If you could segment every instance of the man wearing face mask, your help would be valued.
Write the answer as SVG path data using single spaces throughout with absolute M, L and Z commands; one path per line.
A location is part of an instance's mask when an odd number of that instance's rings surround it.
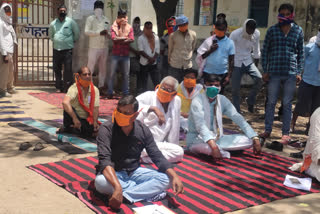
M 133 24 L 134 40 L 131 44 L 130 42 L 130 82 L 130 94 L 134 94 L 134 96 L 137 92 L 137 76 L 140 71 L 140 62 L 139 64 L 140 58 L 140 53 L 138 47 L 138 39 L 143 33 L 141 29 L 140 30 L 141 21 L 139 17 L 135 17 L 133 20 Z
M 201 84 L 197 84 L 197 79 L 198 73 L 196 70 L 190 69 L 185 72 L 184 80 L 179 84 L 178 90 L 177 88 L 178 95 L 181 99 L 181 108 L 180 127 L 182 127 L 186 132 L 188 129 L 188 121 L 190 106 L 192 101 L 198 94 L 203 92 L 203 87 Z
M 88 67 L 82 67 L 79 71 L 75 76 L 75 83 L 69 88 L 67 93 L 63 101 L 64 116 L 63 119 L 63 127 L 59 129 L 58 133 L 67 132 L 71 133 L 75 132 L 85 137 L 96 137 L 99 127 L 98 115 L 99 111 L 99 90 L 93 85 L 92 80 L 92 74 Z
M 107 97 L 112 100 L 113 96 L 113 87 L 115 75 L 119 64 L 121 67 L 121 72 L 123 72 L 123 95 L 129 94 L 129 81 L 130 63 L 130 59 L 129 55 L 130 51 L 130 45 L 134 40 L 133 28 L 128 23 L 127 12 L 119 8 L 118 15 L 111 28 L 111 38 L 113 42 L 112 53 L 110 73 L 110 76 L 108 84 L 108 88 Z
M 151 22 L 146 22 L 144 25 L 143 34 L 139 37 L 138 42 L 138 46 L 140 54 L 140 70 L 137 75 L 138 83 L 137 87 L 139 92 L 145 92 L 147 89 L 148 76 L 149 74 L 154 85 L 154 87 L 159 84 L 160 80 L 159 81 L 160 77 L 157 67 L 157 59 L 159 55 L 160 49 L 160 45 L 158 36 L 153 33 L 152 28 L 153 26 Z
M 226 157 L 230 158 L 230 153 L 226 151 L 244 150 L 253 146 L 253 151 L 255 155 L 260 154 L 261 148 L 258 136 L 246 121 L 237 111 L 230 101 L 224 96 L 219 94 L 221 87 L 221 77 L 214 74 L 209 74 L 204 77 L 205 93 L 201 93 L 196 97 L 192 101 L 189 114 L 189 128 L 186 139 L 187 147 L 191 152 L 211 155 L 216 160 L 221 160 L 222 157 Z M 238 125 L 245 134 L 224 135 L 223 122 L 222 116 L 224 115 L 231 119 L 234 123 Z
M 106 89 L 104 88 L 106 79 L 106 75 L 107 71 L 106 66 L 108 54 L 108 38 L 110 38 L 109 32 L 109 20 L 103 15 L 104 5 L 103 1 L 97 0 L 94 4 L 94 15 L 89 16 L 86 21 L 85 29 L 85 33 L 89 38 L 88 64 L 87 64 L 90 71 L 94 72 L 95 65 L 98 64 L 99 72 L 99 80 L 98 87 L 101 95 L 106 95 Z
M 14 44 L 17 44 L 16 35 L 12 25 L 12 10 L 10 5 L 6 3 L 3 3 L 0 10 L 0 54 L 1 52 L 0 61 L 0 97 L 11 97 L 11 94 L 16 93 L 13 85 L 14 79 L 14 65 L 13 58 L 14 48 Z
M 79 38 L 79 28 L 76 22 L 70 18 L 66 17 L 67 13 L 67 9 L 65 5 L 58 6 L 58 18 L 51 22 L 49 29 L 49 36 L 53 43 L 53 68 L 55 75 L 55 82 L 56 92 L 66 92 L 72 83 L 73 82 L 72 61 L 72 51 L 75 43 Z M 62 79 L 62 65 L 64 65 L 63 80 Z
M 180 97 L 175 95 L 177 95 L 178 82 L 174 77 L 168 76 L 162 80 L 160 84 L 155 91 L 148 91 L 138 96 L 137 99 L 142 110 L 137 119 L 143 122 L 150 130 L 160 151 L 169 162 L 177 162 L 182 160 L 184 152 L 182 148 L 179 145 L 180 120 L 181 102 Z M 143 151 L 141 157 L 142 161 L 148 163 L 152 163 L 152 161 L 146 152 L 147 151 Z
M 214 35 L 206 39 L 197 50 L 197 62 L 199 66 L 199 72 L 204 77 L 209 74 L 215 74 L 221 76 L 221 89 L 220 93 L 223 94 L 224 88 L 229 82 L 232 75 L 234 64 L 234 59 L 235 51 L 234 42 L 225 35 L 228 26 L 225 19 L 217 19 L 214 26 Z
M 298 98 L 293 114 L 292 122 L 291 123 L 292 131 L 294 131 L 296 121 L 298 116 L 310 117 L 315 110 L 320 106 L 320 30 L 317 35 L 316 43 L 310 43 L 305 46 L 305 60 L 304 71 L 302 76 L 302 80 L 299 86 L 298 94 L 297 98 Z M 306 132 L 307 134 L 310 123 L 308 123 Z
M 166 195 L 165 191 L 172 186 L 173 193 L 178 194 L 183 193 L 183 184 L 173 169 L 171 165 L 164 157 L 159 150 L 153 138 L 152 134 L 145 124 L 135 119 L 139 113 L 139 103 L 132 95 L 128 95 L 121 98 L 113 114 L 113 124 L 109 121 L 105 122 L 100 128 L 97 138 L 99 164 L 97 170 L 98 173 L 95 180 L 95 187 L 98 192 L 109 196 L 108 205 L 113 209 L 119 209 L 123 201 L 124 202 L 134 203 L 140 201 L 157 201 L 163 199 Z M 158 171 L 140 166 L 140 155 L 144 149 L 158 168 Z
M 262 85 L 262 76 L 260 72 L 257 67 L 259 62 L 260 54 L 260 31 L 256 27 L 257 25 L 255 20 L 251 19 L 247 19 L 244 23 L 243 27 L 235 30 L 231 34 L 229 38 L 233 40 L 235 47 L 235 54 L 234 71 L 232 75 L 232 101 L 234 105 L 238 112 L 240 112 L 240 87 L 242 76 L 245 73 L 249 75 L 254 81 L 250 94 L 247 100 L 248 108 L 249 112 L 253 113 L 254 109 L 254 105 L 256 101 L 256 97 Z
M 167 76 L 168 76 L 168 70 L 169 66 L 168 61 L 168 47 L 169 37 L 175 30 L 176 23 L 174 15 L 173 17 L 170 17 L 166 22 L 166 30 L 167 32 L 161 37 L 160 42 L 160 53 L 162 57 L 162 64 L 161 75 L 161 79 L 162 79 Z
M 268 99 L 266 107 L 265 122 L 265 132 L 260 134 L 260 137 L 267 138 L 271 135 L 274 118 L 274 114 L 279 92 L 282 85 L 283 91 L 282 101 L 283 107 L 283 119 L 281 143 L 286 144 L 290 143 L 291 137 L 289 137 L 292 107 L 292 101 L 296 88 L 296 84 L 299 84 L 301 80 L 301 72 L 303 68 L 304 60 L 304 46 L 303 48 L 304 38 L 303 31 L 301 27 L 294 23 L 294 7 L 290 4 L 282 4 L 279 8 L 278 23 L 268 29 L 264 42 L 262 54 L 262 65 L 264 73 L 263 76 L 263 80 L 268 83 Z
M 183 15 L 176 18 L 176 25 L 179 28 L 169 36 L 168 53 L 168 58 L 169 68 L 168 73 L 175 78 L 180 82 L 182 81 L 184 76 L 184 72 L 188 69 L 192 68 L 192 55 L 196 45 L 196 33 L 188 28 L 188 18 Z

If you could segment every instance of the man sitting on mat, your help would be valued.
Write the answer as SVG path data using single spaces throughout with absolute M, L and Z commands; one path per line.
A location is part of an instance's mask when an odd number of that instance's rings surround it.
M 81 67 L 78 73 L 75 74 L 75 83 L 69 88 L 67 93 L 62 103 L 64 111 L 63 116 L 63 127 L 57 132 L 71 132 L 75 131 L 82 136 L 87 137 L 95 137 L 99 128 L 98 114 L 99 112 L 99 90 L 93 85 L 92 80 L 92 74 L 88 67 Z
M 150 131 L 144 124 L 136 119 L 139 113 L 138 110 L 139 105 L 137 100 L 131 95 L 126 95 L 119 100 L 119 102 L 113 114 L 113 124 L 109 120 L 100 127 L 97 139 L 99 164 L 97 169 L 98 173 L 95 179 L 95 187 L 98 192 L 110 196 L 108 205 L 114 209 L 119 209 L 124 199 L 128 202 L 133 203 L 140 201 L 156 201 L 165 197 L 166 191 L 171 183 L 173 191 L 177 194 L 183 193 L 183 184 L 169 162 L 167 161 L 158 148 Z M 140 167 L 140 157 L 143 149 L 145 149 L 152 160 L 158 168 L 158 171 L 151 169 Z
M 310 126 L 308 135 L 309 135 L 305 149 L 303 153 L 303 162 L 294 164 L 290 169 L 294 171 L 300 171 L 301 173 L 304 171 L 309 175 L 315 178 L 319 181 L 320 181 L 320 107 L 318 107 L 313 113 L 310 119 Z
M 170 76 L 166 76 L 161 82 L 159 87 L 158 85 L 155 91 L 148 91 L 138 96 L 137 99 L 142 110 L 137 119 L 144 123 L 150 130 L 157 145 L 160 150 L 166 159 L 170 162 L 178 162 L 182 160 L 184 152 L 181 146 L 179 146 L 180 117 L 181 107 L 181 101 L 177 94 L 177 89 L 179 84 L 177 80 Z M 141 158 L 143 162 L 148 163 L 152 163 L 152 161 L 145 151 L 143 151 Z
M 223 157 L 231 157 L 228 151 L 243 150 L 253 146 L 254 154 L 258 154 L 261 152 L 261 148 L 258 136 L 246 121 L 237 111 L 233 105 L 225 96 L 218 94 L 221 88 L 220 82 L 222 78 L 214 74 L 209 74 L 204 77 L 205 89 L 205 93 L 200 94 L 194 98 L 191 104 L 189 115 L 189 129 L 186 140 L 187 146 L 191 152 L 200 153 L 212 156 L 215 160 L 219 160 Z M 230 118 L 233 122 L 237 124 L 246 135 L 239 134 L 225 135 L 223 131 L 222 115 L 225 115 Z

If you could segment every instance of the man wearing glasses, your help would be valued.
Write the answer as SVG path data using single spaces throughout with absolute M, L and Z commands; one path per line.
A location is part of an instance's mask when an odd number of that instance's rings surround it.
M 59 128 L 59 133 L 63 132 L 76 133 L 82 136 L 87 137 L 96 137 L 99 127 L 98 117 L 99 109 L 99 90 L 93 85 L 92 80 L 92 74 L 88 67 L 82 67 L 75 75 L 75 83 L 69 88 L 67 93 L 63 101 L 63 107 L 64 111 L 63 118 L 63 127 Z
M 181 106 L 181 101 L 177 94 L 177 89 L 179 84 L 177 80 L 171 76 L 166 76 L 161 82 L 159 87 L 157 86 L 155 91 L 148 91 L 138 96 L 137 98 L 139 105 L 142 110 L 137 119 L 143 122 L 150 130 L 159 149 L 167 160 L 170 162 L 177 162 L 182 160 L 184 152 L 182 148 L 179 145 L 180 118 Z M 142 161 L 146 163 L 152 163 L 151 159 L 150 159 L 145 150 L 141 154 Z

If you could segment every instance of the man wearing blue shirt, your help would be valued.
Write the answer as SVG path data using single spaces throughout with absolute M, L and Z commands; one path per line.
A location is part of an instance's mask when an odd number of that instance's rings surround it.
M 67 13 L 67 9 L 65 5 L 58 6 L 58 18 L 51 22 L 49 30 L 49 36 L 53 43 L 53 68 L 55 75 L 55 85 L 58 93 L 64 91 L 65 93 L 72 84 L 73 80 L 72 63 L 72 50 L 74 46 L 75 41 L 77 41 L 79 37 L 79 28 L 76 22 L 70 18 L 66 17 Z M 62 65 L 64 65 L 63 78 L 63 82 L 62 79 Z
M 293 132 L 294 130 L 295 123 L 298 116 L 310 117 L 315 110 L 320 106 L 320 32 L 319 30 L 315 43 L 310 43 L 305 46 L 305 63 L 304 70 L 301 83 L 299 87 L 298 96 L 298 101 L 294 109 L 293 116 L 291 125 Z M 309 124 L 308 122 L 307 129 L 308 131 Z
M 222 88 L 220 93 L 222 94 L 225 86 L 229 83 L 234 66 L 234 61 L 235 49 L 234 42 L 225 35 L 227 28 L 227 24 L 226 20 L 222 19 L 218 19 L 215 24 L 214 34 L 215 35 L 206 39 L 204 43 L 198 49 L 202 49 L 208 46 L 207 50 L 201 55 L 202 59 L 207 60 L 203 68 L 203 73 L 204 77 L 209 74 L 215 74 L 220 76 L 222 80 L 221 84 Z M 210 44 L 210 46 L 207 45 Z

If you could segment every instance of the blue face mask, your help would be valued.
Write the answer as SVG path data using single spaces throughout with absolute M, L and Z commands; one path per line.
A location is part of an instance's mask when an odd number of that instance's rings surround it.
M 212 86 L 206 86 L 206 95 L 210 98 L 212 99 L 216 97 L 220 91 L 220 87 Z

